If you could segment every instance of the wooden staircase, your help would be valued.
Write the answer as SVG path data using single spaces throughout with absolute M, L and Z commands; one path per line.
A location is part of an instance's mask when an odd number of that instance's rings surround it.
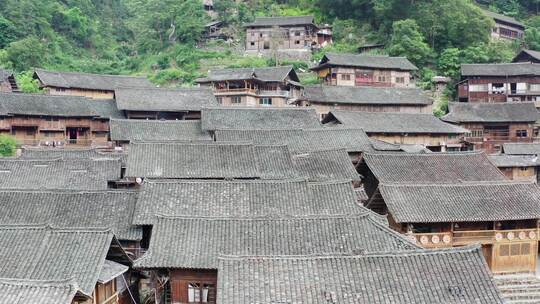
M 528 304 L 535 303 L 540 304 L 540 279 L 534 274 L 530 274 L 515 274 L 495 275 L 494 278 L 497 285 L 504 299 L 506 304 Z

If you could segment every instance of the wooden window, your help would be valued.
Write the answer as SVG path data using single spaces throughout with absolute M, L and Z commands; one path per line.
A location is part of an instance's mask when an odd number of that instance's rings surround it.
M 250 42 L 251 47 L 252 46 L 255 46 L 255 42 Z
M 520 244 L 512 244 L 514 245 L 510 245 L 510 255 L 512 256 L 516 256 L 520 255 Z
M 296 40 L 295 43 L 295 44 L 299 45 L 300 44 L 300 40 Z
M 35 134 L 34 130 L 32 129 L 27 129 L 26 131 L 26 135 L 27 135 L 31 136 Z
M 266 98 L 260 98 L 259 103 L 261 105 L 268 106 L 272 105 L 272 99 L 270 98 L 264 97 Z
M 263 47 L 265 49 L 270 49 L 270 42 L 266 41 L 265 40 Z
M 524 243 L 522 244 L 521 245 L 521 255 L 529 255 L 531 250 L 531 247 L 529 243 Z
M 403 83 L 405 82 L 405 78 L 403 77 L 396 77 L 396 83 Z
M 235 96 L 231 97 L 231 103 L 234 104 L 240 104 L 241 102 L 242 101 L 240 96 Z
M 523 171 L 528 171 L 528 167 L 520 167 L 520 170 Z
M 347 74 L 342 74 L 341 76 L 341 80 L 347 80 L 347 81 L 351 79 L 351 75 Z
M 520 138 L 524 138 L 528 136 L 528 134 L 527 130 L 516 130 L 516 137 Z
M 192 282 L 188 284 L 188 303 L 215 303 L 216 293 L 216 289 L 214 284 L 210 284 L 198 282 Z
M 223 104 L 223 98 L 221 97 L 217 97 L 216 99 L 218 104 L 221 104 L 219 105 Z
M 379 75 L 378 78 L 378 82 L 386 82 L 386 77 L 383 75 Z M 396 80 L 397 82 L 397 77 Z
M 508 256 L 510 255 L 509 251 L 510 251 L 509 245 L 501 245 L 500 248 L 500 256 Z

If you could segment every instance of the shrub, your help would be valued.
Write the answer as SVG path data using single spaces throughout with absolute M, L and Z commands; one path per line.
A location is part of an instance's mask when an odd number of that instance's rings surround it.
M 16 151 L 17 142 L 16 141 L 12 136 L 6 135 L 0 135 L 0 156 L 5 157 L 14 156 Z

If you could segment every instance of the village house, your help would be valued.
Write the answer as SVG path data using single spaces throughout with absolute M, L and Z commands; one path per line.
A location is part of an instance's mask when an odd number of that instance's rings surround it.
M 415 82 L 413 73 L 419 69 L 406 58 L 402 57 L 378 56 L 357 54 L 326 53 L 316 67 L 311 68 L 326 85 L 349 86 L 393 87 L 398 87 L 402 88 L 409 87 L 415 87 Z
M 471 150 L 483 150 L 487 153 L 493 153 L 500 152 L 502 144 L 514 142 L 523 143 L 532 143 L 537 136 L 535 124 L 540 117 L 533 103 L 512 102 L 506 103 L 458 103 L 454 102 L 449 104 L 449 113 L 442 118 L 444 121 L 449 122 L 470 130 L 462 139 Z
M 197 82 L 203 87 L 211 87 L 217 100 L 217 103 L 223 106 L 239 106 L 262 107 L 270 106 L 283 107 L 291 105 L 296 99 L 300 97 L 302 86 L 293 66 L 283 66 L 281 67 L 251 68 L 219 69 L 220 70 L 210 70 L 206 78 L 197 79 Z
M 171 293 L 172 303 L 186 303 L 199 302 L 215 304 L 221 290 L 217 289 L 219 256 L 226 255 L 253 255 L 258 256 L 275 255 L 282 256 L 342 254 L 389 251 L 414 250 L 419 248 L 406 239 L 393 232 L 376 217 L 367 212 L 362 214 L 311 216 L 276 218 L 202 217 L 168 217 L 158 216 L 153 225 L 153 234 L 148 252 L 135 262 L 134 268 L 153 272 L 154 280 L 167 281 L 163 293 Z
M 463 102 L 478 102 L 489 103 L 519 101 L 525 101 L 540 102 L 540 64 L 528 62 L 518 62 L 514 63 L 486 64 L 461 64 L 461 80 L 458 84 L 458 101 Z
M 491 34 L 491 39 L 494 40 L 500 40 L 498 39 L 513 41 L 522 39 L 524 34 L 525 29 L 525 25 L 512 17 L 507 16 L 490 11 L 484 10 L 484 14 L 488 17 L 493 19 L 494 23 Z
M 115 98 L 118 110 L 123 111 L 128 119 L 165 120 L 187 120 L 200 119 L 200 112 L 203 107 L 210 107 L 218 105 L 210 89 L 206 88 L 188 88 L 174 89 L 152 88 L 121 88 L 115 90 Z
M 12 71 L 7 70 L 3 69 L 0 69 L 0 92 L 20 92 L 14 75 Z
M 156 87 L 145 77 L 139 77 L 115 75 L 90 74 L 86 73 L 49 71 L 41 69 L 35 69 L 33 77 L 38 80 L 40 86 L 47 94 L 54 95 L 60 95 L 81 96 L 96 99 L 113 99 L 115 89 L 123 87 L 136 87 L 149 88 Z
M 512 62 L 529 62 L 533 63 L 538 64 L 540 63 L 540 52 L 532 50 L 524 49 L 522 49 L 514 58 Z
M 331 111 L 323 121 L 323 123 L 330 127 L 340 127 L 362 129 L 372 138 L 395 144 L 421 145 L 434 152 L 457 151 L 461 150 L 462 145 L 459 138 L 469 130 L 441 121 L 432 114 L 412 113 L 376 112 L 342 111 Z
M 60 189 L 83 190 L 105 190 L 114 186 L 114 183 L 121 178 L 121 161 L 118 159 L 102 159 L 98 160 L 86 159 L 69 160 L 71 159 L 39 160 L 8 158 L 0 158 L 0 189 L 8 189 L 29 190 L 38 188 L 41 189 Z
M 393 112 L 416 113 L 432 113 L 432 109 L 433 99 L 426 95 L 421 89 L 413 88 L 391 88 L 338 86 L 318 85 L 305 87 L 303 94 L 297 103 L 297 106 L 314 107 L 323 120 L 327 116 L 329 112 L 337 110 L 343 110 L 373 112 Z
M 326 25 L 321 28 L 314 24 L 314 16 L 288 16 L 284 17 L 256 17 L 253 22 L 244 24 L 246 31 L 246 54 L 261 54 L 270 55 L 274 52 L 297 59 L 308 58 L 311 54 L 312 49 L 318 49 L 328 44 L 332 43 L 332 34 L 331 27 Z
M 160 142 L 173 141 L 213 141 L 211 135 L 207 132 L 202 130 L 200 120 L 186 120 L 174 121 L 123 119 L 112 119 L 110 122 L 110 138 L 114 143 L 116 147 L 124 147 L 126 150 L 130 142 L 149 142 L 156 141 Z
M 0 226 L 0 254 L 3 258 L 3 266 L 0 270 L 0 292 L 3 296 L 2 301 L 6 303 L 20 303 L 19 294 L 29 299 L 24 303 L 85 304 L 127 304 L 131 301 L 120 301 L 120 289 L 129 294 L 126 287 L 135 283 L 136 277 L 129 274 L 129 270 L 132 262 L 124 253 L 113 234 L 110 230 L 91 228 L 53 228 L 46 226 Z M 28 290 L 30 286 L 34 286 L 45 289 Z M 6 301 L 6 297 L 16 297 L 12 302 Z
M 519 181 L 528 181 L 532 182 L 537 183 L 538 177 L 538 167 L 540 166 L 540 162 L 536 156 L 528 155 L 518 155 L 498 154 L 490 155 L 489 158 L 505 175 L 509 179 Z
M 34 145 L 57 146 L 71 145 L 80 146 L 108 146 L 109 119 L 123 117 L 115 108 L 114 100 L 107 100 L 91 101 L 87 98 L 68 96 L 55 96 L 23 94 L 0 93 L 0 134 L 12 134 L 20 145 Z
M 433 303 L 457 303 L 500 304 L 504 302 L 483 260 L 479 246 L 452 249 L 383 252 L 359 255 L 293 256 L 228 256 L 219 258 L 217 286 L 218 286 L 217 303 L 226 304 L 277 303 L 303 303 L 307 301 L 314 304 L 339 303 L 366 303 L 377 304 L 400 303 L 416 304 Z

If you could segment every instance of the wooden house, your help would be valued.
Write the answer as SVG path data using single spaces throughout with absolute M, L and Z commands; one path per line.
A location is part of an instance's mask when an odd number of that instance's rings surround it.
M 532 143 L 537 136 L 535 128 L 535 123 L 540 117 L 533 103 L 511 102 L 513 103 L 450 103 L 449 108 L 449 113 L 442 118 L 444 121 L 449 122 L 470 130 L 463 138 L 464 142 L 473 150 L 483 150 L 487 153 L 500 152 L 502 144 L 514 142 L 519 143 Z
M 126 301 L 122 302 L 121 293 L 137 292 L 128 290 L 122 286 L 130 286 L 136 278 L 130 274 L 131 260 L 124 253 L 113 234 L 110 230 L 91 228 L 51 228 L 47 226 L 1 226 L 0 231 L 0 256 L 6 257 L 3 261 L 3 266 L 0 270 L 0 292 L 3 296 L 3 301 L 7 303 L 17 303 L 22 301 L 26 303 L 75 304 L 116 304 L 131 303 Z
M 396 230 L 414 237 L 418 243 L 427 248 L 434 248 L 460 246 L 477 243 L 481 243 L 484 256 L 492 271 L 496 273 L 532 272 L 536 271 L 538 252 L 538 225 L 540 201 L 540 189 L 535 183 L 490 182 L 439 184 L 431 184 L 379 184 L 379 191 L 387 210 L 390 224 Z
M 499 39 L 511 41 L 519 40 L 523 39 L 525 29 L 525 25 L 514 18 L 493 12 L 489 11 L 484 11 L 484 14 L 488 17 L 493 19 L 494 23 L 491 34 L 491 39 L 494 40 L 499 40 Z
M 468 132 L 465 128 L 458 127 L 440 120 L 432 114 L 412 113 L 378 112 L 342 111 L 332 111 L 328 115 L 322 122 L 328 126 L 362 129 L 372 138 L 395 144 L 421 145 L 435 152 L 446 151 L 460 151 L 462 145 L 459 137 Z
M 528 62 L 517 62 L 515 63 L 487 64 L 463 64 L 461 67 L 461 80 L 458 84 L 458 100 L 461 102 L 477 102 L 490 103 L 518 101 L 525 101 L 540 102 L 540 64 Z
M 9 189 L 26 190 L 39 188 L 40 189 L 59 189 L 82 190 L 105 190 L 113 186 L 115 182 L 121 178 L 121 161 L 118 159 L 102 159 L 98 160 L 86 159 L 63 159 L 47 160 L 43 159 L 39 160 L 25 159 L 5 158 L 0 160 L 0 189 Z
M 203 107 L 210 107 L 218 105 L 210 89 L 206 88 L 186 88 L 176 89 L 150 88 L 121 88 L 115 90 L 115 98 L 118 110 L 122 111 L 128 119 L 165 120 L 187 120 L 200 119 L 200 112 Z
M 526 49 L 522 49 L 514 58 L 511 62 L 529 62 L 533 63 L 538 64 L 540 63 L 540 52 L 538 51 L 530 50 Z
M 86 73 L 49 71 L 40 69 L 35 69 L 33 77 L 38 80 L 40 86 L 47 94 L 54 95 L 60 95 L 81 96 L 96 99 L 113 99 L 115 89 L 123 87 L 136 87 L 149 88 L 156 87 L 145 77 L 140 77 L 113 75 L 90 74 Z
M 282 52 L 289 53 L 289 57 L 304 58 L 311 55 L 311 50 L 319 48 L 324 45 L 332 42 L 332 33 L 328 26 L 324 27 L 324 32 L 315 24 L 313 16 L 288 16 L 284 17 L 256 17 L 253 22 L 244 24 L 246 31 L 246 54 L 270 54 L 273 52 Z
M 20 145 L 26 145 L 63 146 L 67 145 L 80 146 L 108 146 L 109 122 L 110 118 L 122 118 L 122 114 L 117 110 L 114 100 L 107 100 L 91 101 L 87 98 L 68 96 L 55 96 L 23 94 L 0 93 L 0 133 L 13 135 Z
M 164 217 L 158 216 L 153 226 L 153 234 L 147 254 L 135 262 L 135 268 L 152 271 L 154 280 L 161 278 L 168 278 L 163 293 L 170 293 L 173 303 L 188 303 L 199 302 L 215 304 L 221 290 L 217 289 L 219 270 L 219 255 L 255 255 L 259 256 L 276 255 L 282 256 L 305 255 L 349 254 L 355 252 L 372 252 L 406 250 L 419 248 L 393 232 L 378 219 L 369 213 L 364 214 L 309 216 L 283 218 L 195 217 Z M 252 205 L 259 208 L 265 205 Z
M 12 71 L 7 70 L 3 69 L 0 69 L 0 92 L 20 92 L 14 75 Z
M 413 88 L 357 87 L 347 86 L 338 86 L 318 85 L 305 87 L 303 94 L 296 105 L 314 107 L 323 120 L 330 111 L 343 110 L 373 112 L 393 112 L 416 113 L 432 113 L 432 108 L 433 100 L 419 89 Z
M 415 87 L 415 82 L 413 73 L 418 69 L 406 57 L 375 56 L 352 54 L 326 53 L 317 66 L 310 69 L 317 73 L 318 77 L 327 85 L 350 86 L 394 87 Z
M 209 71 L 208 77 L 196 80 L 203 87 L 211 87 L 219 104 L 225 106 L 238 106 L 261 107 L 273 106 L 278 107 L 283 107 L 291 105 L 296 99 L 300 97 L 302 86 L 293 66 L 284 66 L 280 67 L 252 68 L 221 69 Z
M 316 304 L 337 303 L 366 303 L 377 304 L 400 303 L 418 304 L 427 303 L 457 303 L 461 301 L 465 303 L 500 304 L 505 303 L 486 265 L 479 246 L 452 249 L 405 251 L 357 255 L 297 256 L 292 257 L 274 256 L 262 256 L 224 257 L 219 259 L 217 284 L 218 288 L 217 301 L 223 304 L 242 304 L 274 302 L 291 303 L 302 303 L 307 302 Z
M 498 154 L 488 156 L 490 159 L 509 179 L 519 181 L 527 181 L 537 183 L 538 179 L 538 168 L 540 165 L 540 161 L 538 161 L 538 157 L 534 155 L 518 155 Z

